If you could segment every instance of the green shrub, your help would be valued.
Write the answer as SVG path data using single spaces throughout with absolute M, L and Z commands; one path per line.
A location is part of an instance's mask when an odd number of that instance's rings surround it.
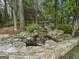
M 50 29 L 51 30 L 55 29 L 55 25 L 51 23 L 48 25 L 49 30 Z
M 31 33 L 32 32 L 35 30 L 38 30 L 39 29 L 39 25 L 35 23 L 30 24 L 27 28 L 27 31 Z
M 66 33 L 71 34 L 73 27 L 72 29 L 72 25 L 68 24 L 60 24 L 56 26 L 58 27 L 57 28 L 60 30 L 63 30 L 65 34 Z

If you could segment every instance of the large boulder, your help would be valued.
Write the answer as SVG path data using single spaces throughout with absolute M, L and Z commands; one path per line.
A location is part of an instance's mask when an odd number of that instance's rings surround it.
M 47 39 L 46 35 L 48 35 L 45 33 L 48 33 L 43 30 L 40 31 L 36 31 L 32 33 L 29 34 L 23 42 L 24 42 L 28 45 L 43 45 Z
M 17 35 L 17 36 L 22 37 L 28 37 L 26 36 L 30 34 L 26 32 L 22 32 L 18 34 Z
M 13 44 L 16 48 L 18 51 L 19 52 L 26 53 L 27 52 L 26 48 L 27 50 L 26 45 L 26 44 L 22 42 L 17 42 L 13 43 Z
M 51 40 L 47 40 L 45 43 L 45 47 L 48 48 L 53 48 L 57 46 L 58 45 L 55 41 Z
M 63 37 L 64 33 L 64 32 L 60 30 L 54 29 L 56 30 L 50 31 L 49 31 L 47 35 L 49 35 L 47 36 L 54 40 L 58 42 L 65 40 L 64 39 L 64 35 Z
M 72 35 L 68 34 L 64 34 L 64 38 L 65 40 L 69 40 L 72 39 Z

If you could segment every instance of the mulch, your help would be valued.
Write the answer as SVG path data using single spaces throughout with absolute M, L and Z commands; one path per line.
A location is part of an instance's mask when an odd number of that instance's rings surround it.
M 0 28 L 0 34 L 7 34 L 14 35 L 20 32 L 19 30 L 17 31 L 15 31 L 13 27 L 2 27 L 4 28 Z

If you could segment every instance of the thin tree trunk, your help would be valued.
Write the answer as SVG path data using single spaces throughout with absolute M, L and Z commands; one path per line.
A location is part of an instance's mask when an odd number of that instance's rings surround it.
M 75 33 L 78 28 L 78 23 L 76 19 L 74 22 L 72 33 L 72 36 L 75 36 Z
M 14 30 L 17 31 L 17 21 L 14 9 L 13 11 L 13 15 L 14 23 Z
M 77 14 L 77 10 L 73 10 L 75 11 L 74 17 L 74 21 L 73 25 L 74 23 L 73 27 L 72 36 L 75 36 L 75 33 L 78 28 L 78 22 L 77 18 L 78 18 Z M 77 0 L 75 0 L 76 6 L 79 6 L 77 4 Z
M 55 26 L 57 30 L 57 0 L 55 0 L 55 5 L 54 3 L 55 9 Z
M 12 13 L 12 17 L 14 21 L 14 30 L 17 31 L 17 22 L 16 13 L 15 6 L 16 8 L 15 4 L 15 0 L 13 0 L 11 1 L 12 5 L 11 7 Z
M 4 17 L 6 18 L 4 18 L 6 21 L 7 13 L 7 5 L 6 0 L 4 0 L 5 6 L 4 5 L 5 9 L 5 12 L 4 10 L 5 16 Z

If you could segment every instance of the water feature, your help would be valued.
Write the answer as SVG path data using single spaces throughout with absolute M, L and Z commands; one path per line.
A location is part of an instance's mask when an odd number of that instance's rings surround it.
M 0 44 L 0 51 L 3 52 L 7 52 L 12 53 L 13 52 L 17 52 L 17 51 L 16 47 L 10 44 L 6 45 L 4 45 Z

